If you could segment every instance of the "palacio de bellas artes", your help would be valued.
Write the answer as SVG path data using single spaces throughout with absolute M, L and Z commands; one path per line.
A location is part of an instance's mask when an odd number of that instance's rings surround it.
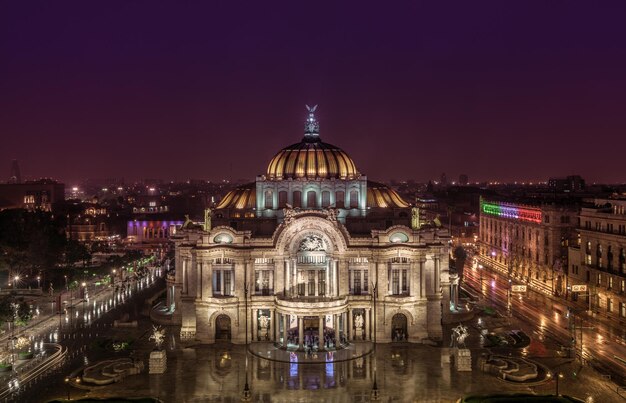
M 206 210 L 204 223 L 186 222 L 173 238 L 175 245 L 175 275 L 168 278 L 167 302 L 174 321 L 181 324 L 181 341 L 213 343 L 219 340 L 229 340 L 236 344 L 251 342 L 271 342 L 279 348 L 291 351 L 338 351 L 356 342 L 383 343 L 399 341 L 432 345 L 442 340 L 442 326 L 455 309 L 457 275 L 448 272 L 448 254 L 449 232 L 436 222 L 422 222 L 419 209 L 411 206 L 388 186 L 368 180 L 345 151 L 322 141 L 314 107 L 308 107 L 303 140 L 280 150 L 270 161 L 265 174 L 258 176 L 255 182 L 240 186 L 227 194 L 215 208 Z

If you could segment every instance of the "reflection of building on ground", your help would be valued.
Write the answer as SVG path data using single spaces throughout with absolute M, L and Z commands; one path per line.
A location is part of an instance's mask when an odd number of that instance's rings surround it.
M 351 341 L 406 341 L 419 343 L 442 338 L 442 316 L 449 314 L 448 232 L 433 226 L 411 223 L 411 207 L 395 192 L 385 185 L 370 181 L 357 171 L 355 164 L 344 151 L 320 140 L 317 122 L 312 112 L 306 122 L 304 140 L 278 152 L 270 162 L 266 175 L 259 176 L 255 183 L 242 186 L 228 193 L 206 218 L 203 226 L 188 223 L 172 238 L 176 246 L 175 277 L 168 277 L 167 305 L 176 307 L 172 317 L 182 323 L 181 337 L 211 343 L 218 339 L 227 339 L 239 344 L 245 341 L 246 317 L 249 330 L 248 339 L 255 341 L 268 340 L 290 349 L 334 350 Z M 249 298 L 246 305 L 246 286 Z

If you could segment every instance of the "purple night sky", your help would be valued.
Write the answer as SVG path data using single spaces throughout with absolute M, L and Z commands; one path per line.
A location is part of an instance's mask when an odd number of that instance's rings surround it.
M 626 110 L 626 2 L 522 1 L 391 2 L 251 1 L 158 2 L 153 1 L 61 2 L 4 1 L 0 9 L 0 181 L 8 179 L 12 159 L 18 159 L 25 178 L 48 176 L 69 182 L 87 178 L 251 178 L 264 172 L 270 159 L 279 149 L 302 139 L 306 104 L 319 104 L 318 115 L 322 140 L 341 147 L 351 155 L 360 171 L 372 179 L 437 178 L 445 171 L 452 181 L 465 172 L 473 180 L 532 180 L 577 173 L 591 182 L 625 182 Z

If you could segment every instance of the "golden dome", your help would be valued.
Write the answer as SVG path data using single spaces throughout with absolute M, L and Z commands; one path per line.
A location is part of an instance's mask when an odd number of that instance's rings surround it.
M 411 206 L 403 200 L 394 190 L 383 184 L 375 182 L 369 181 L 367 183 L 367 207 L 378 208 L 407 208 Z
M 253 182 L 238 187 L 228 192 L 224 198 L 219 203 L 216 207 L 216 209 L 232 208 L 237 209 L 252 209 L 256 207 L 256 184 Z
M 353 161 L 344 151 L 335 146 L 322 142 L 319 136 L 319 125 L 314 114 L 318 105 L 311 107 L 307 106 L 309 114 L 305 124 L 305 135 L 301 142 L 289 146 L 279 151 L 270 161 L 267 171 L 267 177 L 272 180 L 307 178 L 313 179 L 317 178 L 328 179 L 332 178 L 341 179 L 355 179 L 359 174 Z
M 337 147 L 320 141 L 319 137 L 315 138 L 305 138 L 302 142 L 291 145 L 279 151 L 272 159 L 269 164 L 267 171 L 267 178 L 272 179 L 323 178 L 350 179 L 357 178 L 359 174 L 353 161 L 344 151 Z

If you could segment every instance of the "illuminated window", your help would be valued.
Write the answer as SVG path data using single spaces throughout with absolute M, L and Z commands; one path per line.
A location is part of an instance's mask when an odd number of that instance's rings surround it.
M 279 206 L 277 207 L 282 208 L 286 207 L 287 201 L 288 203 L 287 192 L 285 191 L 279 191 L 278 196 L 279 200 L 278 201 Z
M 335 204 L 337 208 L 344 208 L 345 206 L 345 192 L 341 191 L 337 191 L 336 193 L 335 200 Z
M 302 207 L 302 192 L 300 191 L 294 191 L 293 194 L 293 206 L 294 208 L 298 208 Z
M 308 191 L 307 194 L 307 208 L 316 208 L 317 206 L 317 195 L 315 191 Z
M 155 207 L 156 205 L 156 201 L 150 201 L 149 204 L 150 207 Z
M 357 190 L 351 190 L 350 193 L 350 208 L 358 208 L 359 206 L 359 195 Z
M 272 209 L 273 207 L 273 193 L 271 190 L 267 190 L 265 191 L 264 200 L 265 208 L 268 209 Z
M 328 191 L 322 191 L 322 207 L 326 207 L 330 206 L 330 192 Z

